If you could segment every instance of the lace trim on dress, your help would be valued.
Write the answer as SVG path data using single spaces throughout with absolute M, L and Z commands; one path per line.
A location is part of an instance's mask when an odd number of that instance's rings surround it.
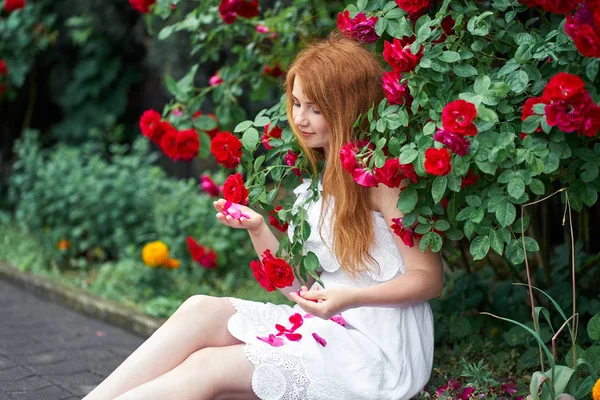
M 342 400 L 346 398 L 343 385 L 335 379 L 324 377 L 311 381 L 306 374 L 305 367 L 299 359 L 278 348 L 274 348 L 262 343 L 255 345 L 248 342 L 245 348 L 245 356 L 255 367 L 252 379 L 252 387 L 255 394 L 262 400 Z M 263 304 L 234 298 L 229 298 L 237 313 L 230 318 L 244 318 L 244 325 L 251 327 L 257 332 L 266 332 L 270 330 L 257 310 Z

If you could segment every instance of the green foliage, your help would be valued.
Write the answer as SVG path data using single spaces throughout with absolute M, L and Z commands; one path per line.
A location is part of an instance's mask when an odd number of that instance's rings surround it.
M 107 154 L 97 142 L 90 141 L 79 149 L 59 144 L 55 149 L 42 151 L 39 146 L 37 133 L 30 130 L 16 146 L 18 157 L 11 179 L 10 194 L 16 209 L 16 222 L 52 249 L 57 260 L 85 255 L 88 259 L 99 253 L 111 261 L 125 255 L 139 259 L 143 245 L 154 240 L 161 240 L 169 246 L 171 257 L 182 260 L 181 268 L 173 273 L 190 275 L 200 279 L 205 277 L 220 278 L 228 274 L 243 280 L 249 275 L 247 266 L 253 253 L 245 232 L 228 228 L 216 222 L 212 209 L 212 200 L 205 194 L 200 194 L 196 181 L 178 181 L 169 179 L 161 169 L 152 165 L 156 156 L 150 153 L 148 142 L 140 137 L 130 150 L 127 146 L 111 145 Z M 192 236 L 202 244 L 217 250 L 219 264 L 227 267 L 208 272 L 193 264 L 185 243 L 186 236 Z M 148 272 L 148 286 L 155 291 L 170 285 L 158 275 L 166 271 Z M 57 250 L 58 241 L 65 239 L 72 245 L 66 250 Z M 79 267 L 84 268 L 90 267 L 84 262 Z
M 58 34 L 54 29 L 56 16 L 48 10 L 49 6 L 49 1 L 30 2 L 23 9 L 17 10 L 0 19 L 0 59 L 6 62 L 8 70 L 7 78 L 0 78 L 0 83 L 7 84 L 6 95 L 10 101 L 16 97 L 16 92 L 24 83 L 38 55 L 54 43 Z M 0 94 L 0 102 L 4 96 Z
M 53 127 L 53 134 L 63 142 L 80 143 L 87 140 L 90 129 L 101 127 L 116 120 L 124 114 L 128 106 L 129 91 L 132 85 L 138 81 L 139 76 L 134 65 L 123 60 L 122 55 L 115 52 L 110 43 L 104 38 L 95 36 L 84 41 L 81 34 L 73 39 L 78 41 L 78 45 L 75 65 L 60 65 L 53 70 L 50 81 L 52 86 L 51 91 L 55 101 L 60 107 L 65 116 L 58 124 Z M 93 29 L 86 25 L 85 30 L 82 26 L 76 33 Z M 68 22 L 74 23 L 73 17 Z

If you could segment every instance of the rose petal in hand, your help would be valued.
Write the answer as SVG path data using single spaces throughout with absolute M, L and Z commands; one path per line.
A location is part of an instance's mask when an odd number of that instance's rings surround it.
M 230 216 L 234 219 L 240 221 L 242 217 L 243 218 L 250 219 L 250 216 L 242 212 L 241 208 L 239 204 L 231 203 L 230 201 L 226 201 L 226 202 L 223 208 L 222 213 L 226 216 Z

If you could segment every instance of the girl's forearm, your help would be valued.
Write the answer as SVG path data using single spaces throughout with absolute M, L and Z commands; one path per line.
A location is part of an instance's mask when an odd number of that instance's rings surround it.
M 248 229 L 249 234 L 255 250 L 260 259 L 265 250 L 270 250 L 271 254 L 275 255 L 279 248 L 279 242 L 264 220 L 259 227 L 252 230 Z M 289 295 L 290 292 L 295 292 L 303 286 L 296 277 L 292 285 L 284 288 L 278 289 L 287 299 L 294 301 Z
M 354 289 L 352 295 L 352 308 L 367 306 L 368 307 L 406 307 L 433 299 L 440 295 L 443 287 L 443 280 L 437 275 L 425 270 L 409 270 L 403 275 L 389 281 L 376 285 L 370 287 Z

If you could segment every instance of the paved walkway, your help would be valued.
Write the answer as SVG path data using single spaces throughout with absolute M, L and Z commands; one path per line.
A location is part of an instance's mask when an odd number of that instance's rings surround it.
M 142 343 L 143 339 L 122 330 L 78 314 L 70 310 L 36 297 L 29 293 L 0 280 L 0 400 L 71 400 L 80 399 L 99 383 Z

